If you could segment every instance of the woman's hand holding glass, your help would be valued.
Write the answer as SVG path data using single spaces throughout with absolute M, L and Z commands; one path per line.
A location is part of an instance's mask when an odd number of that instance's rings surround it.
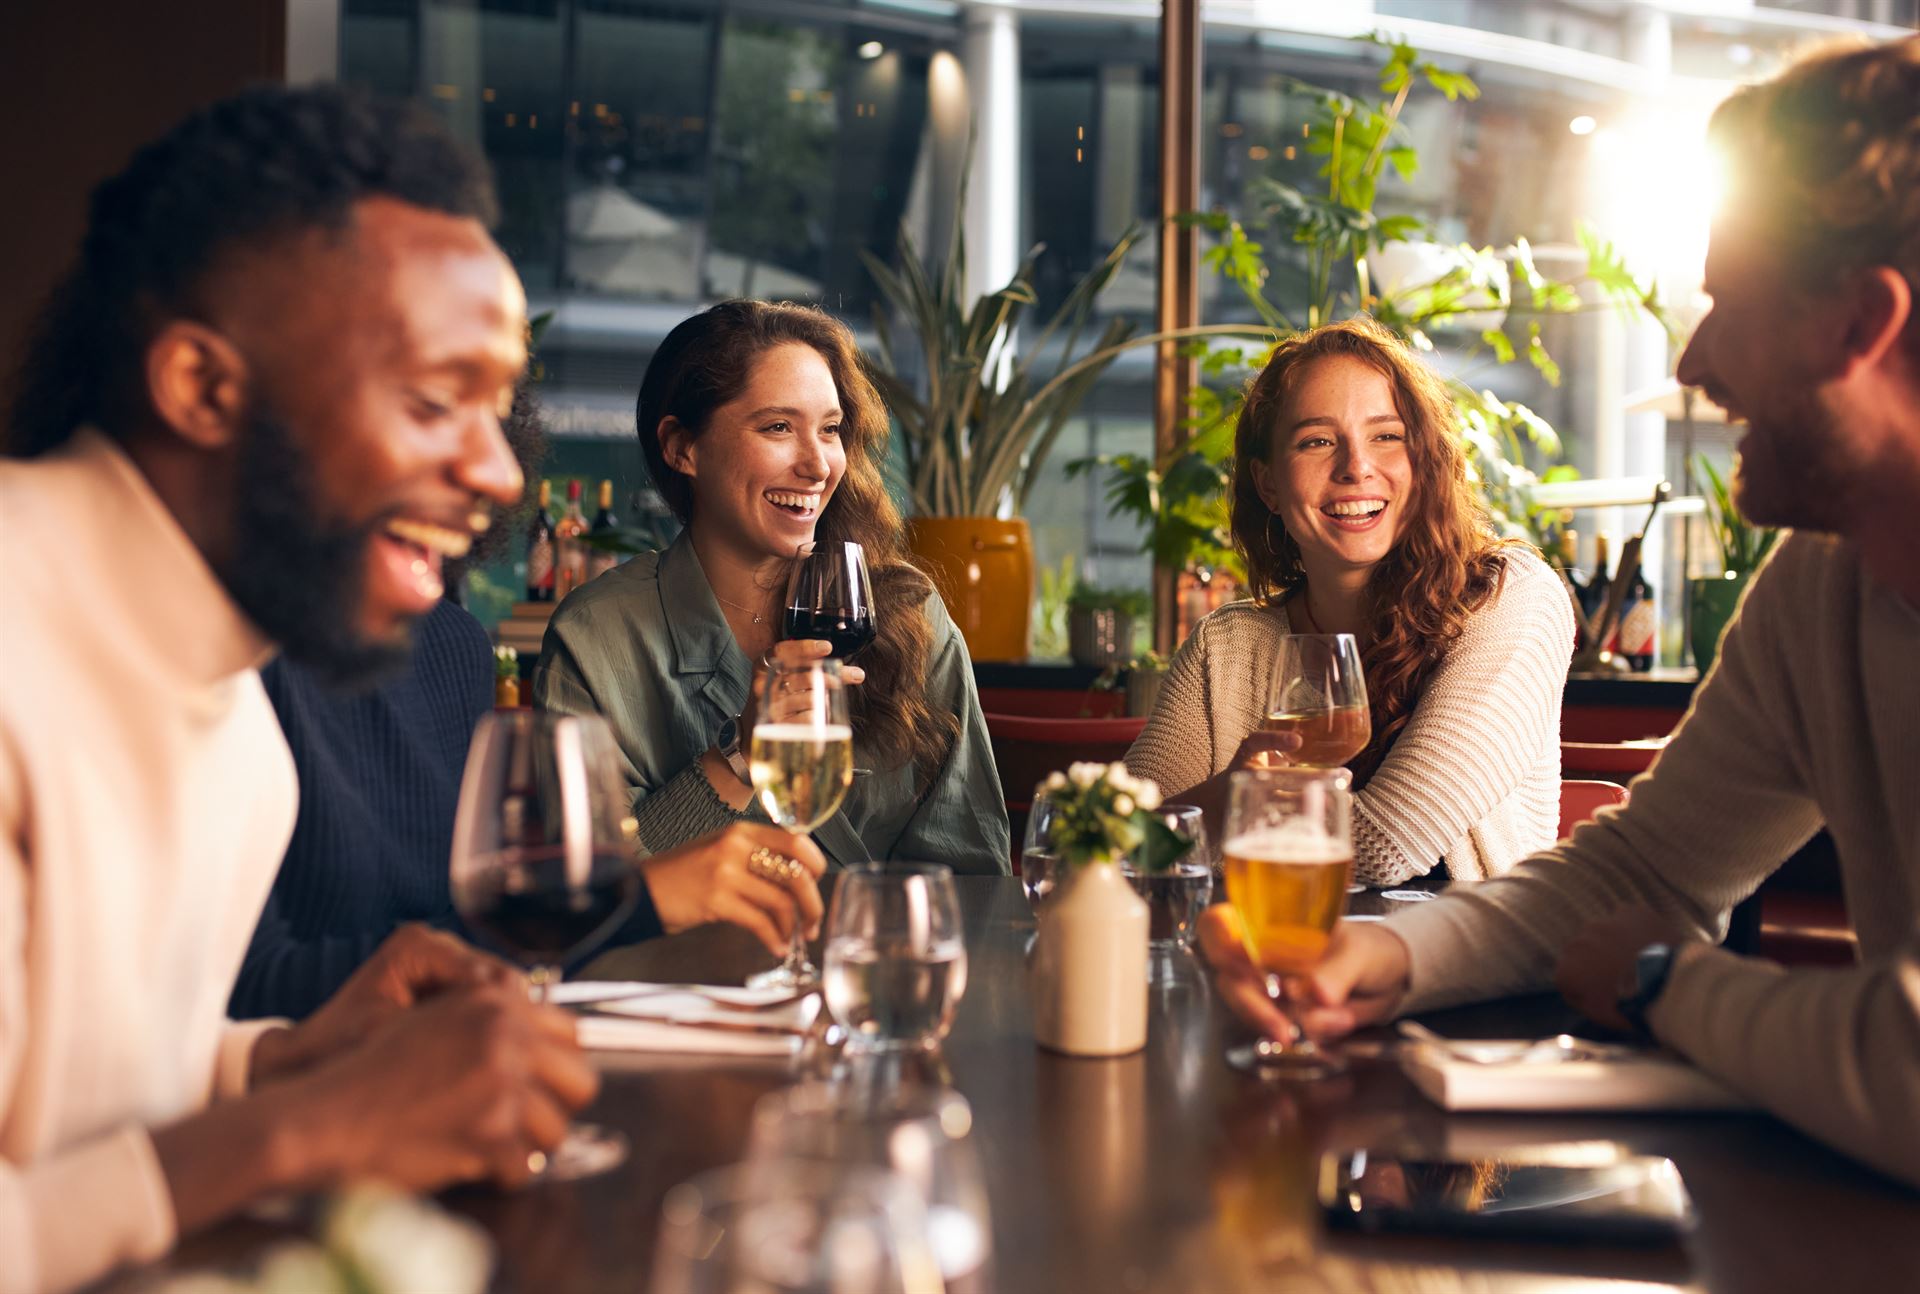
M 739 821 L 715 833 L 640 861 L 661 926 L 669 933 L 720 920 L 749 929 L 774 955 L 785 956 L 794 938 L 817 937 L 825 911 L 817 880 L 826 870 L 826 860 L 812 840 L 771 825 Z M 772 880 L 751 865 L 755 853 L 763 849 L 789 857 L 800 865 L 800 870 L 782 869 L 786 874 Z

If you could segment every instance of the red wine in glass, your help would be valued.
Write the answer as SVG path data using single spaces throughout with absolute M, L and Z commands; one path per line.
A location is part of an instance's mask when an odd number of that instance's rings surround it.
M 877 634 L 870 578 L 861 544 L 849 541 L 823 541 L 800 546 L 791 574 L 782 628 L 785 639 L 812 639 L 830 642 L 834 656 L 845 661 L 871 643 Z
M 483 863 L 480 876 L 460 893 L 461 914 L 469 929 L 525 965 L 563 964 L 607 934 L 631 913 L 638 900 L 640 880 L 630 858 L 617 853 L 594 854 L 586 877 L 569 878 L 566 859 L 557 845 L 509 849 Z
M 863 614 L 846 614 L 840 609 L 821 609 L 793 606 L 785 610 L 782 636 L 787 639 L 816 639 L 832 643 L 832 655 L 845 661 L 871 643 L 877 634 L 874 619 L 870 612 Z

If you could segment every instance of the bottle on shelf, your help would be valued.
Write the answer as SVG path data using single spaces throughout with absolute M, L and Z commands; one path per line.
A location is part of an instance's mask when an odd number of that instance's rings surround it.
M 1589 605 L 1588 590 L 1590 578 L 1578 565 L 1578 532 L 1569 527 L 1560 532 L 1556 550 L 1556 564 L 1563 573 L 1573 591 L 1576 605 L 1580 607 L 1580 615 L 1576 617 L 1574 647 L 1576 652 L 1584 648 L 1586 640 L 1585 619 Z
M 544 478 L 538 485 L 537 506 L 528 527 L 526 551 L 526 602 L 549 602 L 555 599 L 555 553 L 554 544 L 555 528 L 551 513 L 551 485 Z
M 1591 624 L 1603 613 L 1608 602 L 1612 583 L 1609 571 L 1611 557 L 1609 536 L 1600 533 L 1595 540 L 1596 561 L 1593 573 L 1587 583 L 1583 601 L 1585 612 Z M 1613 650 L 1618 634 L 1609 634 L 1601 644 L 1602 650 Z
M 1649 672 L 1653 666 L 1658 643 L 1658 606 L 1651 583 L 1646 579 L 1643 562 L 1636 565 L 1623 598 L 1616 652 L 1625 659 L 1630 669 L 1636 672 Z
M 556 599 L 563 600 L 586 580 L 586 547 L 579 539 L 589 528 L 581 507 L 582 483 L 577 477 L 568 482 L 568 500 L 566 510 L 555 528 Z
M 614 485 L 610 479 L 603 479 L 599 486 L 598 509 L 590 528 L 590 533 L 597 536 L 608 534 L 618 528 L 618 521 L 611 509 Z M 585 579 L 591 580 L 620 564 L 622 554 L 610 548 L 590 546 L 587 550 Z

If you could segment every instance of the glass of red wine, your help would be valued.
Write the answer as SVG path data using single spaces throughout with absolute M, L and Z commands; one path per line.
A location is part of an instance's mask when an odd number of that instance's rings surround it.
M 871 583 L 862 545 L 849 541 L 822 541 L 800 545 L 791 574 L 783 622 L 783 638 L 824 640 L 832 644 L 833 655 L 845 662 L 873 641 L 876 631 Z
M 632 844 L 636 830 L 614 738 L 601 716 L 503 710 L 483 717 L 476 728 L 462 780 L 451 851 L 450 876 L 453 904 L 470 932 L 527 968 L 533 999 L 545 1001 L 563 966 L 609 936 L 635 907 L 641 887 Z M 577 1123 L 538 1175 L 547 1180 L 573 1180 L 613 1168 L 627 1158 L 627 1139 L 616 1131 Z

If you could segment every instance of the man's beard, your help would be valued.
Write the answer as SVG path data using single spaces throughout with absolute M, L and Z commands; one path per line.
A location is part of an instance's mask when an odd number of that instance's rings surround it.
M 233 547 L 217 572 L 236 603 L 289 659 L 309 669 L 328 687 L 368 689 L 403 669 L 411 654 L 411 639 L 389 642 L 369 639 L 359 628 L 373 526 L 345 527 L 325 519 L 312 493 L 312 462 L 295 442 L 286 424 L 258 406 L 249 412 L 238 464 L 238 493 Z

